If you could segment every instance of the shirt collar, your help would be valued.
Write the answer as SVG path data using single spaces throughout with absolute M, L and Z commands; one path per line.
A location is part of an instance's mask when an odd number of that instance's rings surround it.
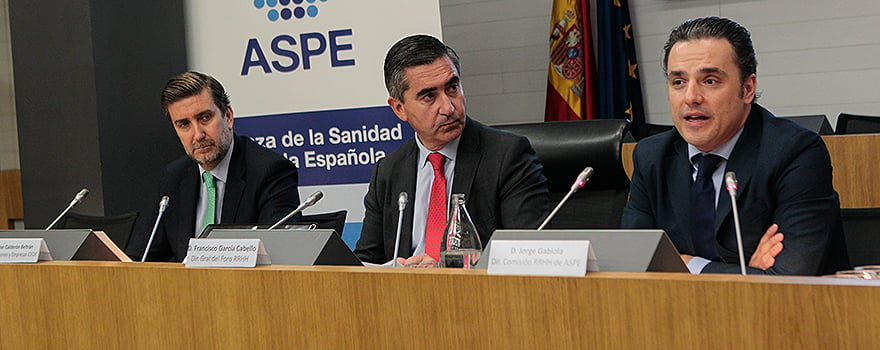
M 690 144 L 687 145 L 688 153 L 688 159 L 692 160 L 695 155 L 704 153 L 713 154 L 722 157 L 725 161 L 729 158 L 732 151 L 741 135 L 743 131 L 744 127 L 741 127 L 736 134 L 727 141 L 715 149 L 708 152 L 703 152 L 698 149 L 694 146 Z
M 209 171 L 216 179 L 222 181 L 220 182 L 226 183 L 229 167 L 231 156 L 234 149 L 235 137 L 233 137 L 229 147 L 228 151 L 221 160 L 216 167 Z M 206 171 L 201 165 L 199 165 L 200 171 L 200 175 Z
M 419 163 L 420 167 L 425 166 L 428 162 L 428 155 L 435 152 L 443 155 L 450 161 L 454 161 L 456 157 L 457 151 L 461 136 L 458 137 L 452 140 L 439 150 L 435 151 L 432 151 L 426 148 L 421 142 L 417 134 L 415 138 L 419 151 Z

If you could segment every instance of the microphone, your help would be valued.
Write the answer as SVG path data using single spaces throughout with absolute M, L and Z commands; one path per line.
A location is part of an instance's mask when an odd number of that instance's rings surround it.
M 54 220 L 51 224 L 47 226 L 45 230 L 49 230 L 54 227 L 61 218 L 70 210 L 76 205 L 82 201 L 89 193 L 88 189 L 83 188 L 76 194 L 74 198 L 67 207 L 67 208 L 60 213 Z
M 399 210 L 394 251 L 392 259 L 392 266 L 398 266 L 397 259 L 399 248 L 403 215 L 406 205 L 408 201 L 408 196 L 407 192 L 400 192 L 398 202 Z
M 561 207 L 568 199 L 571 195 L 580 189 L 591 177 L 594 171 L 593 168 L 588 166 L 584 168 L 580 174 L 577 177 L 575 181 L 572 185 L 570 190 L 547 217 L 543 222 L 537 229 L 539 231 L 543 229 L 555 215 Z
M 725 184 L 731 199 L 731 205 L 734 216 L 735 230 L 740 264 L 741 274 L 746 276 L 746 267 L 744 259 L 744 255 L 740 222 L 738 214 L 738 206 L 736 202 L 736 192 L 738 189 L 736 177 L 734 172 L 730 171 L 725 173 Z
M 277 222 L 268 228 L 267 231 L 272 230 L 295 215 L 301 212 L 307 208 L 312 206 L 322 199 L 323 195 L 322 191 L 315 191 L 302 203 L 295 209 Z
M 170 198 L 166 195 L 161 198 L 159 205 L 159 209 L 157 219 L 156 219 L 150 236 L 145 250 L 141 258 L 141 262 L 145 262 L 156 233 L 158 225 L 162 217 L 168 206 Z

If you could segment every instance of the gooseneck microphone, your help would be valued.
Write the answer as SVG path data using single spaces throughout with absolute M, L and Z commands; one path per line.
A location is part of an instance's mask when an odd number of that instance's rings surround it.
M 731 206 L 733 211 L 735 228 L 741 273 L 742 275 L 746 275 L 746 265 L 744 259 L 744 255 L 740 222 L 738 214 L 738 206 L 736 202 L 736 192 L 738 188 L 735 173 L 731 171 L 725 172 L 725 182 L 731 201 Z
M 397 259 L 399 248 L 403 215 L 406 205 L 408 201 L 408 196 L 407 192 L 400 192 L 398 201 L 399 211 L 396 233 L 396 236 L 393 257 L 392 258 L 392 266 L 398 266 Z
M 594 171 L 593 168 L 588 166 L 582 170 L 582 171 L 577 177 L 575 181 L 572 185 L 570 190 L 547 217 L 543 222 L 537 229 L 539 231 L 543 229 L 556 214 L 561 207 L 569 198 L 573 194 L 581 188 L 591 177 Z
M 149 251 L 157 231 L 158 224 L 160 223 L 162 217 L 168 206 L 170 198 L 166 195 L 161 198 L 159 205 L 159 209 L 157 218 L 154 223 L 154 225 L 145 250 L 141 258 L 141 262 L 145 262 Z
M 315 191 L 302 203 L 295 209 L 277 222 L 268 228 L 267 231 L 273 230 L 275 228 L 291 218 L 295 215 L 312 206 L 322 199 L 323 195 L 322 191 Z
M 47 226 L 45 230 L 49 230 L 54 227 L 61 218 L 69 212 L 72 208 L 83 200 L 89 193 L 88 189 L 83 188 L 76 194 L 74 198 L 66 208 L 52 221 L 50 225 Z

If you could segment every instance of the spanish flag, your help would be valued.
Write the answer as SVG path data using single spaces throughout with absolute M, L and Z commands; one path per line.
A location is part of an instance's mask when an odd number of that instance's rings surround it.
M 545 107 L 545 121 L 593 119 L 595 115 L 594 100 L 595 91 L 594 80 L 595 76 L 592 51 L 592 39 L 589 18 L 589 0 L 554 0 L 551 17 L 548 80 L 547 96 Z

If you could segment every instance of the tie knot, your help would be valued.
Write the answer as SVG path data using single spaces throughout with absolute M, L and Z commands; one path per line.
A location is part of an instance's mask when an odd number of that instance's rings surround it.
M 215 178 L 210 172 L 206 171 L 202 173 L 202 177 L 204 180 L 207 188 L 215 188 Z
M 723 158 L 717 155 L 706 153 L 708 154 L 698 154 L 694 156 L 693 161 L 697 166 L 697 177 L 708 177 L 712 175 Z
M 444 164 L 446 159 L 444 155 L 439 153 L 435 152 L 428 155 L 428 159 L 432 166 L 435 172 L 443 173 L 444 169 Z

